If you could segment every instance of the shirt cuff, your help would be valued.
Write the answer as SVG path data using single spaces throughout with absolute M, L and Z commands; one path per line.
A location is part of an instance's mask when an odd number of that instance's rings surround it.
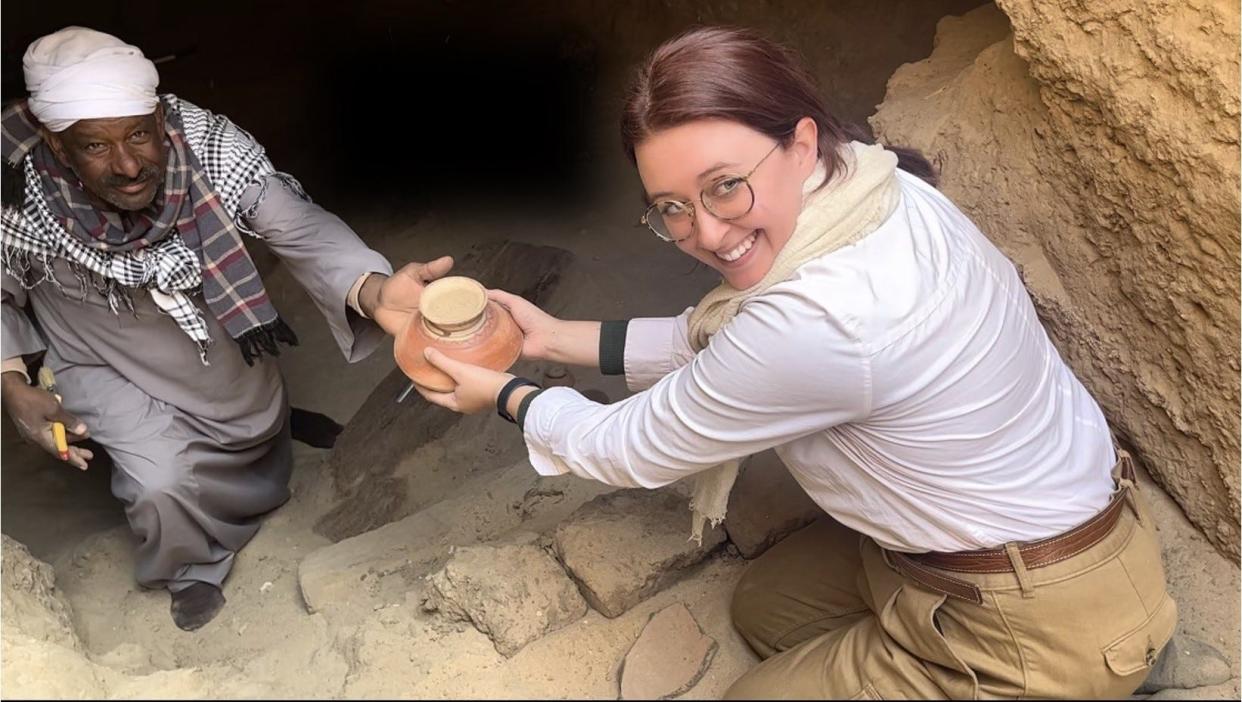
M 666 375 L 678 367 L 673 360 L 674 336 L 677 332 L 676 318 L 638 318 L 630 320 L 625 341 L 624 356 L 624 371 L 628 388 L 633 391 L 643 390 L 653 385 Z
M 25 363 L 21 357 L 17 356 L 12 358 L 4 359 L 0 368 L 0 372 L 16 372 L 21 374 L 24 378 L 26 383 L 29 384 L 31 380 L 28 374 Z
M 627 331 L 629 320 L 622 320 L 618 321 L 605 321 L 601 323 L 599 345 L 599 367 L 602 374 L 607 375 L 623 375 L 625 371 L 624 360 Z
M 519 421 L 531 465 L 538 474 L 544 476 L 554 476 L 569 473 L 569 468 L 564 462 L 557 460 L 556 455 L 548 444 L 551 425 L 559 411 L 568 404 L 581 397 L 574 389 L 562 387 L 543 388 L 533 395 L 538 394 L 544 398 L 540 403 L 524 402 L 525 407 L 519 407 Z
M 365 272 L 354 283 L 351 287 L 347 295 L 347 305 L 355 311 L 359 315 L 365 319 L 371 319 L 362 310 L 358 301 L 358 298 L 361 288 L 369 276 L 373 274 L 372 272 Z

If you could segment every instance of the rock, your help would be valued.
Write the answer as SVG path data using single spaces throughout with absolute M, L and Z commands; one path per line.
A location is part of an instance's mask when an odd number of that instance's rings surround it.
M 685 605 L 679 602 L 653 614 L 622 662 L 620 676 L 621 699 L 669 699 L 685 693 L 693 687 L 708 669 L 718 648 L 716 641 L 704 633 Z
M 0 685 L 6 698 L 101 698 L 107 695 L 106 679 L 108 671 L 93 663 L 87 656 L 72 622 L 72 611 L 63 594 L 56 588 L 53 570 L 50 565 L 32 556 L 24 545 L 3 534 L 0 538 L 0 580 L 2 596 L 3 625 L 0 629 Z
M 3 635 L 0 639 L 0 651 L 4 664 L 0 670 L 0 686 L 4 687 L 4 699 L 103 699 L 107 697 L 106 681 L 109 671 L 93 663 L 81 652 L 70 647 L 35 638 L 18 631 L 10 631 L 11 627 L 6 624 Z
M 1167 689 L 1153 694 L 1145 699 L 1150 700 L 1222 700 L 1238 698 L 1238 684 L 1236 680 L 1232 682 L 1222 684 L 1188 689 Z
M 1161 0 L 1136 8 L 1125 0 L 1073 1 L 1002 0 L 940 23 L 932 56 L 901 68 L 890 78 L 885 99 L 869 122 L 882 142 L 919 148 L 940 170 L 941 188 L 1018 267 L 1053 343 L 1104 411 L 1110 424 L 1211 541 L 1237 562 L 1239 550 L 1239 230 L 1239 8 L 1237 3 Z
M 1221 684 L 1233 677 L 1228 660 L 1215 648 L 1194 638 L 1179 634 L 1172 639 L 1161 653 L 1146 681 L 1138 688 L 1137 693 L 1152 693 L 1168 689 L 1189 689 Z
M 3 585 L 1 602 L 4 615 L 4 628 L 19 630 L 31 637 L 76 650 L 81 650 L 81 644 L 72 623 L 72 610 L 64 596 L 55 585 L 55 575 L 49 564 L 33 557 L 24 545 L 6 535 L 0 535 L 2 556 L 0 568 L 0 581 Z
M 533 543 L 497 545 L 487 544 L 457 548 L 442 570 L 427 577 L 431 591 L 423 606 L 425 610 L 442 612 L 454 618 L 470 622 L 481 632 L 491 638 L 498 652 L 509 658 L 527 644 L 586 615 L 587 607 L 574 584 L 550 555 Z
M 705 531 L 701 546 L 690 540 L 691 515 L 687 499 L 668 490 L 627 489 L 600 496 L 579 508 L 557 527 L 553 540 L 555 552 L 579 586 L 588 603 L 607 617 L 617 617 L 637 603 L 677 580 L 687 568 L 701 561 L 725 540 L 724 530 L 718 527 Z
M 408 515 L 442 495 L 428 494 L 423 474 L 436 466 L 410 461 L 411 455 L 461 422 L 463 416 L 424 402 L 415 394 L 399 404 L 394 401 L 410 382 L 400 370 L 394 370 L 379 384 L 338 437 L 325 465 L 339 502 L 315 524 L 315 532 L 337 541 L 372 530 Z M 522 296 L 538 305 L 545 304 L 572 260 L 574 254 L 561 248 L 504 241 L 477 245 L 457 261 L 452 274 L 472 276 L 490 288 L 500 288 Z M 516 435 L 515 447 L 521 445 L 520 436 Z
M 727 535 L 743 557 L 753 559 L 789 534 L 824 514 L 823 510 L 811 499 L 792 476 L 774 451 L 768 450 L 751 457 L 742 464 L 738 479 L 729 497 L 728 509 L 724 525 Z

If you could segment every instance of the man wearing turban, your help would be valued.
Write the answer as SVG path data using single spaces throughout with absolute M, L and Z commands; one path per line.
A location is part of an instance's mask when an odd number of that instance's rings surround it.
M 4 204 L 3 211 L 3 402 L 21 435 L 56 455 L 52 422 L 63 422 L 72 440 L 90 437 L 107 450 L 115 466 L 111 484 L 138 539 L 136 573 L 140 585 L 170 590 L 172 618 L 181 629 L 193 630 L 211 620 L 225 603 L 221 588 L 237 553 L 258 531 L 260 516 L 288 500 L 291 454 L 288 398 L 273 355 L 297 338 L 279 315 L 242 243 L 242 233 L 263 239 L 309 294 L 326 318 L 344 355 L 352 362 L 362 359 L 408 318 L 425 283 L 448 272 L 452 259 L 409 264 L 397 272 L 338 218 L 312 203 L 294 178 L 276 170 L 254 138 L 225 118 L 169 94 L 158 95 L 156 67 L 137 48 L 101 32 L 72 26 L 32 42 L 22 60 L 29 97 L 3 111 Z M 55 376 L 62 401 L 30 383 L 23 357 L 40 353 Z M 65 460 L 84 470 L 92 453 L 72 445 Z

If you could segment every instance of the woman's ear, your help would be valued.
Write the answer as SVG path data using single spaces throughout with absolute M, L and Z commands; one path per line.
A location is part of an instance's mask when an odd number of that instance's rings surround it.
M 810 117 L 801 118 L 795 128 L 791 148 L 798 160 L 798 165 L 803 168 L 808 176 L 812 172 L 819 159 L 818 148 L 818 127 L 815 121 Z

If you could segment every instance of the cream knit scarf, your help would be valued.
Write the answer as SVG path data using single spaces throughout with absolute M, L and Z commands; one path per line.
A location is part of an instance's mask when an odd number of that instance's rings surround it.
M 897 156 L 881 146 L 852 142 L 842 149 L 846 166 L 843 173 L 834 174 L 832 181 L 822 189 L 812 192 L 822 181 L 826 172 L 822 160 L 803 185 L 803 205 L 791 238 L 778 253 L 769 272 L 752 287 L 741 291 L 723 282 L 704 297 L 695 308 L 689 320 L 689 341 L 696 352 L 705 348 L 710 338 L 733 318 L 746 300 L 789 278 L 803 264 L 860 240 L 878 228 L 894 211 L 901 197 L 896 174 Z M 699 473 L 691 478 L 692 537 L 700 543 L 705 521 L 717 526 L 725 518 L 729 494 L 738 474 L 740 458 Z

